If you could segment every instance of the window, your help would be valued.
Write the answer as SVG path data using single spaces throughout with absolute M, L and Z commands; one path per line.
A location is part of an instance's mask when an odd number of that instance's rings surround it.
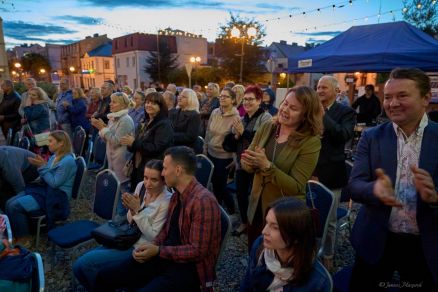
M 135 57 L 132 57 L 132 66 L 135 66 Z
M 105 62 L 104 60 L 104 69 L 109 70 L 110 68 L 110 62 L 106 60 Z
M 118 47 L 118 40 L 116 40 L 115 43 L 115 48 L 117 51 Z
M 127 39 L 125 36 L 124 40 L 124 44 L 126 48 L 128 45 L 127 46 L 128 42 L 127 44 Z
M 120 68 L 120 60 L 121 59 L 117 58 L 116 59 L 117 68 Z
M 91 69 L 92 69 L 96 68 L 94 66 L 94 61 L 91 61 Z
M 129 57 L 126 57 L 126 67 L 129 67 Z
M 135 90 L 138 86 L 137 85 L 137 79 L 135 78 L 133 79 L 134 83 L 134 88 Z
M 131 47 L 134 45 L 133 35 L 132 37 L 131 35 L 130 39 Z

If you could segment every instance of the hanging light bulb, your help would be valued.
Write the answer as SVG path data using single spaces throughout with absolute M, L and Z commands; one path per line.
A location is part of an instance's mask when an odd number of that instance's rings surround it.
M 419 2 L 416 7 L 418 8 L 416 9 L 421 9 L 422 8 L 422 4 Z

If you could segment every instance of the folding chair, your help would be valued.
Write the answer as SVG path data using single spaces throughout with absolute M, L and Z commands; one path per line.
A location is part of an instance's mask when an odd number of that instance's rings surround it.
M 12 145 L 13 136 L 13 132 L 12 128 L 9 128 L 7 133 L 6 140 L 6 145 Z
M 75 160 L 77 168 L 77 169 L 72 190 L 72 198 L 75 199 L 78 197 L 81 187 L 84 175 L 86 171 L 86 167 L 85 162 L 83 158 L 79 156 Z M 37 221 L 36 234 L 36 241 L 35 248 L 37 248 L 38 249 L 40 237 L 40 234 L 41 228 L 47 226 L 45 222 L 43 221 L 46 219 L 46 215 L 32 214 L 34 215 L 30 218 Z
M 200 136 L 199 135 L 196 139 L 194 147 L 194 150 L 195 154 L 201 154 L 203 153 L 204 143 L 204 138 Z
M 95 196 L 93 206 L 93 217 L 95 215 L 105 220 L 111 220 L 115 217 L 117 203 L 119 198 L 120 188 L 120 183 L 113 171 L 107 169 L 100 172 L 96 177 L 95 190 Z M 53 249 L 57 246 L 65 250 L 69 249 L 73 249 L 73 256 L 79 247 L 84 245 L 93 240 L 91 232 L 100 225 L 100 224 L 91 219 L 92 220 L 78 220 L 53 229 L 49 231 L 48 236 L 49 240 L 54 244 Z
M 93 172 L 96 173 L 106 168 L 106 142 L 98 135 L 97 135 L 92 145 L 93 146 L 90 154 L 90 158 L 88 162 L 87 166 L 88 170 Z M 92 160 L 91 157 L 92 157 L 94 158 Z
M 30 149 L 30 142 L 28 137 L 22 137 L 19 141 L 18 147 L 21 148 L 28 150 Z
M 22 136 L 20 132 L 16 132 L 12 140 L 12 146 L 19 147 L 19 144 Z
M 210 159 L 206 156 L 202 154 L 198 154 L 197 156 L 196 154 L 197 160 L 197 167 L 196 171 L 195 176 L 199 183 L 201 183 L 204 187 L 208 189 L 210 188 L 210 184 L 214 169 L 214 165 Z
M 230 236 L 232 228 L 232 224 L 228 214 L 227 213 L 220 205 L 219 206 L 221 213 L 221 234 L 220 249 L 218 257 L 216 263 L 216 271 L 218 268 L 218 266 L 221 259 L 224 253 L 226 246 L 226 244 Z
M 350 216 L 353 202 L 349 193 L 348 194 L 348 189 L 346 185 L 342 190 L 341 193 L 340 202 L 348 202 L 348 208 L 340 207 L 338 207 L 336 211 L 337 213 L 337 218 L 338 226 L 337 230 L 343 229 L 347 225 L 351 233 L 351 223 Z M 353 162 L 347 160 L 345 161 L 346 165 L 347 176 L 349 177 L 353 166 Z M 342 224 L 339 222 L 346 218 L 346 222 L 342 223 Z
M 318 257 L 322 256 L 323 249 L 323 245 L 325 241 L 326 236 L 328 227 L 328 218 L 330 218 L 330 214 L 334 211 L 334 196 L 332 192 L 320 182 L 312 180 L 308 180 L 306 187 L 306 203 L 309 208 L 316 208 L 319 212 L 319 221 L 321 228 L 317 231 L 318 251 Z
M 31 283 L 31 291 L 34 292 L 42 292 L 46 289 L 45 288 L 44 267 L 42 258 L 40 254 L 33 251 L 32 256 L 34 260 L 34 268 Z
M 77 126 L 73 135 L 73 142 L 72 140 L 73 152 L 74 152 L 76 156 L 82 156 L 83 151 L 84 149 L 86 138 L 86 133 L 84 129 L 80 126 Z

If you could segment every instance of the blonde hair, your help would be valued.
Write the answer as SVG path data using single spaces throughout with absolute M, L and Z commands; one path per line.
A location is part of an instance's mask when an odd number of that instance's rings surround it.
M 149 93 L 153 92 L 157 92 L 155 88 L 147 88 L 148 89 L 145 89 L 144 93 L 146 97 Z
M 90 92 L 90 96 L 93 91 L 99 98 L 100 99 L 102 97 L 101 90 L 99 87 L 95 87 L 91 88 L 89 92 Z
M 83 90 L 81 89 L 83 88 L 77 87 L 75 88 L 73 88 L 72 91 L 73 95 L 73 99 L 78 99 L 82 98 L 85 99 L 86 97 Z
M 42 88 L 38 87 L 34 87 L 28 90 L 29 92 L 32 91 L 36 91 L 37 93 L 38 99 L 41 100 L 45 101 L 49 101 L 48 95 L 47 94 Z
M 134 92 L 133 91 L 129 86 L 123 86 L 122 89 L 122 91 L 126 91 L 128 95 L 130 95 Z
M 245 89 L 244 85 L 238 84 L 234 86 L 233 85 L 232 89 L 236 94 L 236 98 L 235 105 L 238 105 L 242 100 L 244 95 Z
M 185 110 L 189 111 L 190 110 L 195 111 L 199 113 L 199 100 L 198 100 L 196 92 L 193 90 L 188 88 L 184 88 L 181 93 L 180 95 L 187 94 L 188 104 Z
M 218 84 L 216 83 L 211 82 L 206 86 L 214 88 L 213 89 L 213 97 L 218 97 L 220 93 L 220 88 Z
M 123 109 L 132 108 L 134 107 L 134 103 L 125 93 L 121 92 L 116 92 L 112 94 L 111 93 L 110 99 L 111 97 L 111 100 L 121 104 L 121 105 L 125 105 Z
M 64 156 L 70 153 L 72 153 L 72 146 L 71 141 L 69 136 L 65 131 L 61 130 L 56 130 L 51 132 L 50 132 L 49 136 L 53 137 L 58 143 L 62 143 L 62 146 L 58 153 L 56 157 L 55 162 L 59 162 Z

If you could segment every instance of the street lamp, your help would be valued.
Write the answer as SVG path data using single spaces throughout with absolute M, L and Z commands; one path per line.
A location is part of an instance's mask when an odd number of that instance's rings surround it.
M 256 36 L 257 34 L 257 30 L 256 28 L 251 26 L 244 30 L 246 26 L 245 25 L 242 27 L 243 31 L 242 32 L 239 28 L 235 27 L 232 28 L 230 33 L 232 38 L 240 39 L 241 43 L 241 52 L 240 57 L 241 55 L 240 69 L 239 82 L 243 84 L 243 70 L 244 50 L 244 45 L 247 39 L 250 40 Z
M 42 74 L 46 73 L 46 70 L 43 68 L 41 68 L 39 72 Z
M 201 61 L 201 57 L 197 56 L 193 56 L 190 58 L 190 62 L 194 65 L 194 69 L 197 69 L 197 65 L 199 65 Z M 197 78 L 195 78 L 195 84 L 197 84 Z M 190 87 L 191 89 L 191 85 L 190 83 Z
M 22 67 L 21 63 L 17 62 L 13 64 L 15 65 L 14 66 L 17 70 L 17 72 L 16 73 L 19 78 L 18 79 L 19 82 L 21 82 L 22 76 L 22 70 L 21 66 Z

